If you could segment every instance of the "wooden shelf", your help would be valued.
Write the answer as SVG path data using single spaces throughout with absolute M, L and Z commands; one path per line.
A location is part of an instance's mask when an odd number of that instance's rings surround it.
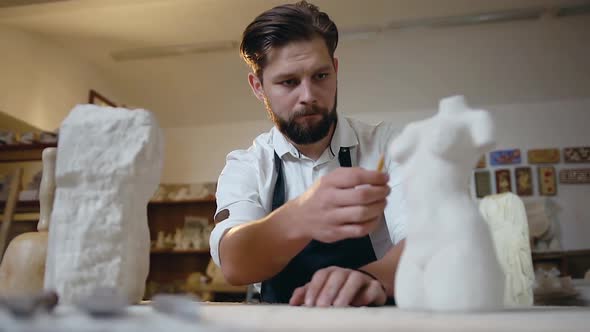
M 177 254 L 181 255 L 186 254 L 197 254 L 201 255 L 210 253 L 210 249 L 195 249 L 183 250 L 163 249 L 152 249 L 150 254 Z
M 156 289 L 162 285 L 175 285 L 185 282 L 188 276 L 198 271 L 204 275 L 211 260 L 210 249 L 175 250 L 171 248 L 163 249 L 152 248 L 150 256 L 150 268 L 147 283 L 154 287 L 147 296 L 151 296 L 161 290 Z M 175 233 L 176 229 L 183 228 L 187 217 L 199 217 L 205 219 L 213 225 L 213 218 L 216 208 L 216 201 L 213 194 L 203 198 L 167 201 L 150 201 L 147 207 L 148 220 L 150 231 L 150 241 L 157 241 L 158 233 L 162 232 L 166 234 Z M 233 288 L 228 291 L 238 291 Z
M 584 249 L 580 250 L 557 251 L 548 251 L 532 252 L 533 259 L 558 259 L 566 257 L 579 256 L 590 256 L 590 249 Z
M 38 213 L 40 208 L 40 204 L 38 200 L 34 200 L 30 201 L 18 201 L 16 206 L 15 213 Z M 0 212 L 3 212 L 6 202 L 4 201 L 0 201 Z
M 32 222 L 36 223 L 38 222 L 40 218 L 40 214 L 38 213 L 17 213 L 19 214 L 14 214 L 12 222 L 26 222 L 30 223 Z M 3 218 L 3 214 L 0 214 L 0 225 L 2 222 Z
M 204 198 L 196 199 L 179 200 L 171 201 L 151 201 L 150 200 L 149 205 L 155 206 L 160 205 L 176 205 L 202 203 L 215 203 L 216 201 L 215 196 L 211 195 Z
M 533 252 L 532 255 L 533 265 L 535 269 L 539 266 L 541 266 L 545 269 L 552 266 L 557 267 L 563 276 L 572 276 L 572 278 L 583 278 L 590 265 L 590 249 L 582 249 L 580 250 L 548 251 Z
M 235 286 L 227 284 L 217 284 L 214 283 L 210 284 L 205 284 L 200 286 L 199 289 L 200 292 L 224 293 L 237 293 L 239 294 L 248 292 L 247 291 L 247 286 Z
M 52 147 L 56 147 L 56 144 L 14 144 L 10 145 L 0 145 L 0 163 L 13 162 L 36 161 L 40 161 L 42 156 L 42 152 L 45 148 Z
M 166 205 L 174 205 L 206 203 L 215 203 L 216 201 L 214 196 L 210 196 L 202 199 L 184 200 L 174 201 L 151 201 L 147 204 L 151 206 Z M 38 211 L 40 206 L 39 200 L 28 200 L 26 201 L 19 201 L 17 205 L 17 211 L 23 210 L 27 212 Z M 4 201 L 0 201 L 0 211 L 3 210 L 5 203 Z

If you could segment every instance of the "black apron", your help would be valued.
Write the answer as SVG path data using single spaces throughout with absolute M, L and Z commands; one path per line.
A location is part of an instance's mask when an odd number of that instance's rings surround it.
M 316 271 L 331 266 L 353 269 L 357 269 L 376 260 L 376 256 L 369 235 L 359 238 L 347 239 L 331 243 L 326 243 L 313 240 L 285 266 L 283 270 L 273 277 L 261 283 L 261 296 L 262 302 L 273 303 L 288 303 L 294 290 L 299 287 L 309 282 Z M 275 152 L 274 159 L 277 178 L 273 195 L 272 210 L 276 209 L 285 203 L 285 181 L 280 157 Z M 349 148 L 341 148 L 338 157 L 341 167 L 352 167 Z

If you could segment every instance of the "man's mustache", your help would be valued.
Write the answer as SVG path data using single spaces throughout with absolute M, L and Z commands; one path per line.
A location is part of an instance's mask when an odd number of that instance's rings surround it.
M 294 119 L 306 116 L 317 115 L 322 113 L 322 109 L 316 106 L 312 106 L 310 107 L 306 107 L 296 112 L 292 115 L 291 119 Z

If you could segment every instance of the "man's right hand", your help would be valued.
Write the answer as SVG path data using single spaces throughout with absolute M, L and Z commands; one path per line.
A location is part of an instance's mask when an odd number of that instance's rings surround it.
M 297 231 L 303 237 L 329 243 L 349 238 L 357 238 L 367 235 L 377 227 L 386 205 L 386 198 L 391 190 L 387 184 L 389 178 L 386 173 L 354 167 L 356 168 L 339 168 L 319 179 L 314 185 L 298 198 L 288 202 L 291 218 L 296 223 Z

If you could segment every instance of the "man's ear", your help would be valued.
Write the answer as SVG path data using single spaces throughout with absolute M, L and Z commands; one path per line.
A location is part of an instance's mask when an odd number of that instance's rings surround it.
M 338 59 L 339 58 L 335 57 L 333 59 L 334 68 L 336 73 L 338 72 Z
M 249 84 L 253 92 L 257 98 L 258 99 L 262 102 L 264 102 L 264 93 L 262 85 L 262 83 L 256 75 L 252 73 L 248 73 L 248 78 Z

